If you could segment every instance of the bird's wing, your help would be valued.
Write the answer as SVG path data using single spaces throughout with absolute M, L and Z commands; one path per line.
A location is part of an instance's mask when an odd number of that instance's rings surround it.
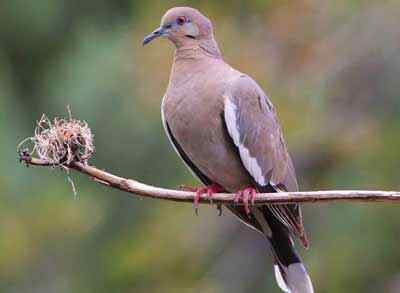
M 163 126 L 168 138 L 174 149 L 179 156 L 185 164 L 187 168 L 191 171 L 193 175 L 201 181 L 204 185 L 208 186 L 215 183 L 207 177 L 194 163 L 187 155 L 177 140 L 172 132 L 168 123 L 165 118 L 164 113 L 164 107 L 165 96 L 161 106 L 161 114 Z M 227 208 L 235 215 L 245 224 L 257 231 L 262 233 L 262 228 L 255 218 L 249 218 L 243 206 L 229 206 L 228 204 Z
M 287 150 L 277 116 L 273 106 L 261 88 L 249 76 L 243 75 L 233 81 L 225 95 L 224 108 L 224 118 L 228 132 L 238 150 L 243 165 L 257 184 L 258 190 L 262 192 L 275 191 L 297 191 L 298 189 L 294 168 L 290 157 Z M 269 205 L 269 208 L 276 218 L 278 219 L 294 233 L 299 236 L 305 246 L 307 243 L 305 237 L 300 207 L 296 204 L 286 204 L 282 205 Z

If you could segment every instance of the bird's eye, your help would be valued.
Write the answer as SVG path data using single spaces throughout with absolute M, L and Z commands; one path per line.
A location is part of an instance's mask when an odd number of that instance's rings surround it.
M 183 16 L 179 16 L 181 17 L 178 17 L 176 21 L 178 25 L 183 25 L 186 21 L 187 23 L 187 18 Z

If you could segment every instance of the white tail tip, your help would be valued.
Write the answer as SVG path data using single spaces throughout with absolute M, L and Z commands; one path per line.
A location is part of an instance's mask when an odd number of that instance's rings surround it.
M 287 268 L 287 277 L 286 275 L 287 282 L 285 282 L 280 271 L 278 266 L 274 265 L 275 276 L 279 286 L 284 292 L 289 293 L 314 293 L 313 286 L 310 278 L 303 264 L 301 263 L 292 263 Z

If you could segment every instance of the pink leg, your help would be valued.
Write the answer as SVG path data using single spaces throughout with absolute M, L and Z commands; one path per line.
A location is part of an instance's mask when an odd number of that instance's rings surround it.
M 208 186 L 195 188 L 191 187 L 183 187 L 183 189 L 194 192 L 196 193 L 194 199 L 194 207 L 196 215 L 198 214 L 199 203 L 200 199 L 203 194 L 207 194 L 207 197 L 211 200 L 214 193 L 216 193 L 224 191 L 224 190 L 221 186 L 216 183 L 212 183 L 214 184 Z
M 248 187 L 242 190 L 239 190 L 236 194 L 234 201 L 235 203 L 239 203 L 240 200 L 242 200 L 244 207 L 245 210 L 248 215 L 250 214 L 249 202 L 249 198 L 253 206 L 255 203 L 256 193 L 256 189 L 252 187 Z

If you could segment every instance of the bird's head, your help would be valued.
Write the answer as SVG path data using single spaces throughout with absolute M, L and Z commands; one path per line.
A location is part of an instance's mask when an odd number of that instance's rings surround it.
M 162 18 L 160 27 L 155 30 L 144 38 L 143 45 L 146 45 L 156 38 L 161 37 L 165 37 L 172 41 L 177 48 L 195 46 L 213 39 L 212 25 L 210 20 L 196 9 L 188 7 L 174 7 L 167 11 Z

